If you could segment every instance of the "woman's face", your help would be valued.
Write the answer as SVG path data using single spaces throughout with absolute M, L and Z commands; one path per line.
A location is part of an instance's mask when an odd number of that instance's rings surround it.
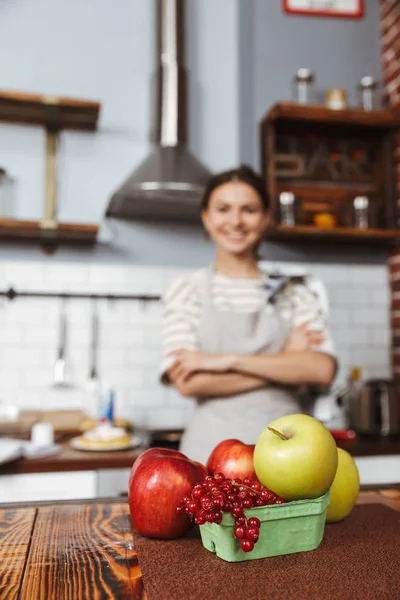
M 265 230 L 268 223 L 268 213 L 264 210 L 260 196 L 250 185 L 242 182 L 228 182 L 217 187 L 210 195 L 207 209 L 203 210 L 202 215 L 203 225 L 211 238 L 219 248 L 231 254 L 242 255 L 252 252 Z

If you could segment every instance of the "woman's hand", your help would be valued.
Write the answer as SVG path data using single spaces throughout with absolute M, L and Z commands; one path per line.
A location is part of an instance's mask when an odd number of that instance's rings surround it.
M 318 346 L 324 341 L 324 338 L 322 332 L 318 330 L 309 329 L 309 322 L 305 322 L 291 329 L 287 340 L 283 349 L 284 352 L 296 352 L 309 351 Z
M 169 374 L 172 380 L 187 380 L 193 373 L 201 371 L 214 372 L 226 372 L 230 370 L 234 361 L 233 355 L 227 354 L 217 354 L 207 353 L 191 350 L 183 349 L 176 351 L 170 354 L 175 358 L 175 361 L 169 370 Z

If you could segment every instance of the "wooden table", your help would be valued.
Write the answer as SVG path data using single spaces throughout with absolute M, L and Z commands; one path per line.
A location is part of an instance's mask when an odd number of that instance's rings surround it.
M 105 599 L 128 600 L 146 600 L 147 596 L 143 586 L 142 577 L 135 550 L 127 504 L 111 501 L 44 505 L 36 507 L 26 506 L 12 506 L 0 510 L 0 600 L 101 600 Z M 400 511 L 400 490 L 361 491 L 358 501 L 360 504 L 371 503 L 382 503 Z

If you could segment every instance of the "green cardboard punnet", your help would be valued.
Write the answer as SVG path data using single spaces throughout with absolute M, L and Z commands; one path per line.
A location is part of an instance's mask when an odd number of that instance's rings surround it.
M 233 533 L 235 525 L 233 516 L 229 513 L 224 513 L 221 524 L 209 523 L 200 526 L 201 539 L 204 547 L 225 561 L 234 562 L 244 561 L 313 550 L 317 548 L 322 540 L 324 532 L 327 510 L 329 503 L 329 491 L 318 499 L 293 501 L 283 504 L 256 507 L 245 511 L 246 517 L 258 517 L 261 522 L 259 539 L 251 552 L 246 553 L 241 550 L 240 540 L 234 538 Z

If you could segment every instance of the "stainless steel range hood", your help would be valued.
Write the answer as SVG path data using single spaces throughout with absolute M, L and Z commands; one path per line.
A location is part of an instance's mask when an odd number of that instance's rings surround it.
M 157 48 L 157 67 L 154 75 L 152 139 L 154 146 L 150 154 L 136 169 L 113 195 L 105 216 L 128 220 L 150 219 L 180 221 L 198 221 L 201 195 L 211 175 L 207 168 L 190 152 L 186 145 L 187 137 L 187 74 L 184 64 L 184 0 L 156 0 Z

